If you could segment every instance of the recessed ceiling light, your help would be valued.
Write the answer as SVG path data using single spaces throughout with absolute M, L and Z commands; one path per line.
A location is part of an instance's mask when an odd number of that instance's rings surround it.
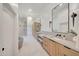
M 27 10 L 30 12 L 32 12 L 32 9 L 30 8 Z

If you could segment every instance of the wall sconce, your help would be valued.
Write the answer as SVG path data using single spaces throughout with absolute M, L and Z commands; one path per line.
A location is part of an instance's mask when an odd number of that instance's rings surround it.
M 52 23 L 52 21 L 49 21 L 49 27 L 51 27 Z
M 74 26 L 75 18 L 77 15 L 77 14 L 73 12 L 73 14 L 71 15 L 73 22 L 73 28 Z

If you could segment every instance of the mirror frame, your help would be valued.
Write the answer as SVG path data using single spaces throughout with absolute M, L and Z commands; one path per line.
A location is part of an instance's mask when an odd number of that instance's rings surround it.
M 70 18 L 69 12 L 70 14 L 70 8 L 69 3 L 67 3 L 68 5 L 68 32 L 66 33 L 68 33 L 71 31 L 69 30 L 70 28 L 69 22 L 70 23 L 69 21 L 70 19 L 69 16 Z M 53 10 L 58 7 L 61 3 L 59 4 L 53 8 L 52 9 L 52 32 L 56 32 L 53 30 Z M 62 31 L 61 33 L 63 33 Z

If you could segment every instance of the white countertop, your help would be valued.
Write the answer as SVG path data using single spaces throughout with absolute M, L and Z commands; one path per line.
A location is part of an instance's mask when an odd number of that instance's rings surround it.
M 76 42 L 71 41 L 60 38 L 55 37 L 54 34 L 55 33 L 47 32 L 41 32 L 37 34 L 42 37 L 43 36 L 55 41 L 59 43 L 72 49 L 76 51 L 79 51 L 79 48 L 76 48 Z

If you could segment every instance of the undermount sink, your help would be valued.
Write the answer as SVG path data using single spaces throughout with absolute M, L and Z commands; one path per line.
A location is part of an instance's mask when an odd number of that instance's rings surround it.
M 67 33 L 65 34 L 57 34 L 54 36 L 60 39 L 65 40 L 66 40 L 74 42 L 73 39 L 73 38 L 75 35 L 71 33 Z
M 71 33 L 68 33 L 66 36 L 65 40 L 73 41 L 74 43 L 73 38 L 74 36 L 75 38 L 75 35 Z

